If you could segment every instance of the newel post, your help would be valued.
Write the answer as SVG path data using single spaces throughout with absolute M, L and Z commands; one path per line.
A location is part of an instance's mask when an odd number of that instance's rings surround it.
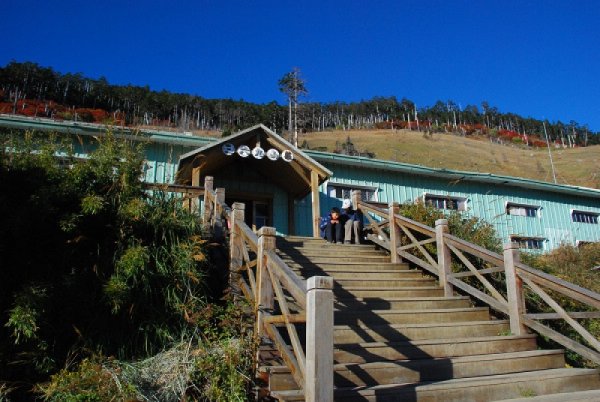
M 510 327 L 512 335 L 522 335 L 527 333 L 526 327 L 522 322 L 521 317 L 526 312 L 522 278 L 517 276 L 516 268 L 516 264 L 520 262 L 520 255 L 517 243 L 512 242 L 504 245 L 504 262 L 505 276 L 507 291 L 508 308 L 510 323 Z
M 255 299 L 255 308 L 257 308 L 257 334 L 260 340 L 265 332 L 263 322 L 264 315 L 270 315 L 274 305 L 274 294 L 270 276 L 268 270 L 266 253 L 275 249 L 276 233 L 275 228 L 263 226 L 258 232 L 257 269 L 257 290 L 258 294 Z
M 389 223 L 390 248 L 391 256 L 391 263 L 400 263 L 403 261 L 398 254 L 398 249 L 400 245 L 400 229 L 396 223 L 395 217 L 399 212 L 400 208 L 398 202 L 394 202 L 389 205 L 388 219 Z
M 213 177 L 209 176 L 205 177 L 204 187 L 203 208 L 202 221 L 205 226 L 209 225 L 209 221 L 211 213 L 211 209 L 210 194 L 213 190 Z
M 243 262 L 243 250 L 242 252 L 243 242 L 239 228 L 239 224 L 244 222 L 245 204 L 243 203 L 236 202 L 232 204 L 230 238 L 230 263 L 229 278 L 231 291 L 235 296 L 239 295 L 239 278 L 240 272 Z
M 194 167 L 193 169 L 192 167 L 191 181 L 191 185 L 194 187 L 200 187 L 200 168 L 198 167 Z M 194 197 L 194 198 L 190 200 L 190 212 L 195 213 L 199 212 L 199 201 L 198 197 Z
M 305 401 L 310 402 L 333 402 L 333 396 L 333 289 L 333 281 L 332 277 L 314 276 L 307 279 L 306 327 L 306 359 L 305 382 Z
M 436 244 L 439 280 L 440 287 L 443 287 L 445 297 L 451 297 L 453 294 L 453 286 L 447 281 L 451 273 L 451 255 L 450 250 L 445 243 L 444 234 L 449 233 L 448 223 L 447 219 L 440 219 L 435 221 Z

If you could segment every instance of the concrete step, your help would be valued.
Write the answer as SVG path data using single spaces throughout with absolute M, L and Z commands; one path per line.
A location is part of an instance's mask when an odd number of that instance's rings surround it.
M 371 324 L 419 324 L 464 321 L 481 321 L 489 319 L 489 308 L 471 307 L 473 308 L 437 309 L 403 310 L 339 310 L 334 312 L 334 325 Z
M 339 279 L 335 278 L 335 285 L 345 288 L 383 289 L 389 289 L 409 287 L 435 287 L 438 282 L 432 278 L 427 278 L 423 277 L 415 278 L 389 279 L 373 279 L 363 278 L 358 275 L 353 279 Z
M 323 239 L 317 238 L 292 240 L 288 239 L 277 238 L 276 243 L 276 247 L 280 249 L 311 249 L 326 248 L 333 249 L 350 248 L 353 250 L 374 250 L 384 252 L 386 251 L 371 243 L 361 244 L 360 245 L 354 244 L 330 243 Z
M 392 310 L 413 309 L 422 309 L 431 308 L 435 309 L 450 308 L 464 308 L 471 307 L 471 300 L 467 297 L 455 296 L 457 297 L 417 297 L 395 298 L 351 298 L 345 299 L 339 298 L 335 300 L 334 307 L 339 310 L 359 310 L 363 309 L 382 310 L 388 309 Z
M 509 333 L 509 322 L 505 320 L 486 320 L 464 322 L 460 321 L 431 324 L 368 324 L 361 323 L 349 325 L 335 325 L 334 330 L 334 344 L 336 345 L 366 342 L 384 342 L 409 340 L 454 339 L 470 337 L 496 336 Z
M 561 368 L 544 370 L 470 378 L 463 378 L 418 384 L 395 384 L 356 388 L 335 388 L 334 400 L 347 402 L 361 401 L 398 402 L 412 401 L 417 402 L 454 402 L 477 401 L 499 401 L 508 398 L 521 398 L 530 395 L 538 395 L 542 401 L 546 401 L 545 396 L 560 393 L 564 394 L 561 402 L 571 401 L 570 397 L 571 393 L 578 394 L 582 391 L 589 390 L 596 392 L 600 385 L 600 376 L 597 370 L 589 369 L 578 369 Z M 285 400 L 299 400 L 294 397 Z
M 424 296 L 428 297 L 443 296 L 443 289 L 437 286 L 393 288 L 386 287 L 386 288 L 344 287 L 336 286 L 333 291 L 336 298 L 349 298 L 353 297 L 364 298 L 378 298 L 382 299 L 389 298 L 416 297 Z
M 521 336 L 495 336 L 429 340 L 394 342 L 377 342 L 337 345 L 334 350 L 334 362 L 339 363 L 364 363 L 378 361 L 391 361 L 413 359 L 448 358 L 453 357 L 490 354 L 536 350 L 536 336 L 532 334 Z

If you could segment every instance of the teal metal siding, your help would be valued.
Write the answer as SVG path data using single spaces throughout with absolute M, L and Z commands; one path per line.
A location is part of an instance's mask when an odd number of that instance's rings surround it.
M 326 166 L 334 172 L 334 176 L 330 178 L 331 182 L 362 186 L 371 186 L 377 188 L 378 201 L 387 204 L 391 202 L 409 203 L 422 198 L 425 193 L 463 197 L 467 199 L 467 214 L 479 217 L 494 225 L 503 242 L 509 241 L 511 235 L 527 237 L 537 237 L 545 239 L 544 250 L 552 249 L 563 243 L 574 244 L 578 241 L 600 241 L 600 225 L 596 224 L 572 222 L 571 213 L 573 209 L 600 213 L 600 201 L 596 199 L 537 190 L 529 190 L 507 185 L 501 186 L 491 183 L 481 183 L 463 180 L 453 181 L 447 179 L 369 169 L 334 164 L 325 162 Z M 539 215 L 535 217 L 516 216 L 507 214 L 505 205 L 509 202 L 540 207 Z M 342 201 L 326 196 L 326 182 L 321 188 L 323 195 L 321 202 L 321 212 L 324 213 L 333 206 L 338 206 Z M 303 210 L 306 215 L 297 217 L 301 222 L 310 218 L 309 211 Z M 304 234 L 310 234 L 310 229 L 303 226 Z

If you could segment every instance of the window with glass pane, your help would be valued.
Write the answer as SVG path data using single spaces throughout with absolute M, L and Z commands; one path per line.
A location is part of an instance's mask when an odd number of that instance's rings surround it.
M 333 197 L 340 199 L 351 199 L 352 191 L 357 190 L 361 190 L 361 197 L 362 201 L 377 201 L 376 196 L 376 192 L 374 189 L 364 188 L 356 188 L 349 186 L 345 186 L 333 184 L 328 184 L 328 194 Z
M 598 214 L 582 211 L 573 211 L 572 214 L 572 221 L 574 222 L 583 223 L 598 224 Z
M 543 249 L 543 245 L 544 239 L 527 237 L 512 236 L 511 239 L 512 242 L 518 243 L 520 249 L 524 249 L 539 250 Z
M 507 214 L 515 216 L 533 217 L 537 217 L 537 212 L 539 207 L 535 206 L 523 205 L 508 203 L 506 208 Z
M 435 208 L 442 209 L 464 211 L 466 210 L 466 198 L 449 197 L 430 195 L 425 195 L 425 202 Z

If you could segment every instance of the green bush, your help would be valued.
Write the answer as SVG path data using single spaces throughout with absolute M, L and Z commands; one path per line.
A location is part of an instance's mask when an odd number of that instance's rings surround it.
M 0 134 L 0 180 L 3 184 L 0 200 L 0 257 L 4 272 L 0 287 L 0 372 L 7 373 L 3 380 L 19 384 L 21 393 L 67 364 L 67 356 L 77 356 L 76 360 L 98 353 L 123 359 L 137 359 L 149 356 L 193 333 L 197 328 L 190 319 L 204 309 L 208 300 L 206 282 L 210 269 L 204 241 L 200 237 L 201 229 L 197 218 L 181 208 L 177 200 L 162 192 L 146 192 L 141 181 L 143 162 L 143 142 L 133 143 L 116 138 L 110 132 L 98 139 L 97 148 L 86 161 L 76 161 L 72 156 L 71 144 L 58 142 L 55 137 L 20 133 Z M 55 155 L 63 155 L 63 164 Z

